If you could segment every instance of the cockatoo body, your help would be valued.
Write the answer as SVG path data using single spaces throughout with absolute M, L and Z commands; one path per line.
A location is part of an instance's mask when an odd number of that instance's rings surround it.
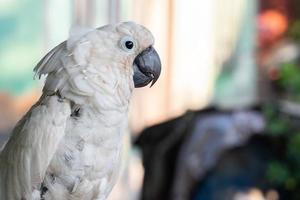
M 153 36 L 146 28 L 132 22 L 128 22 L 114 25 L 109 25 L 96 29 L 89 29 L 75 28 L 71 33 L 70 38 L 53 49 L 36 66 L 35 71 L 38 76 L 48 74 L 42 95 L 39 100 L 19 122 L 14 129 L 11 137 L 1 153 L 0 158 L 0 199 L 15 200 L 105 200 L 116 182 L 120 166 L 120 158 L 122 146 L 122 137 L 127 125 L 128 106 L 134 86 L 141 87 L 156 81 L 160 73 L 160 59 L 152 46 L 154 42 Z

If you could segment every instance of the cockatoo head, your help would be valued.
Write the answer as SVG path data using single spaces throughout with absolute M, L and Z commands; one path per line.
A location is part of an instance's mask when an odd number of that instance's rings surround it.
M 120 94 L 118 98 L 127 103 L 130 98 L 133 87 L 142 87 L 152 83 L 151 86 L 157 81 L 161 71 L 161 64 L 159 56 L 153 47 L 154 39 L 150 31 L 144 27 L 133 22 L 124 22 L 119 24 L 103 26 L 97 29 L 75 26 L 71 29 L 69 38 L 53 49 L 38 63 L 34 70 L 39 77 L 46 74 L 48 75 L 46 81 L 43 91 L 48 94 L 58 93 L 62 96 L 72 100 L 79 105 L 86 102 L 86 96 L 90 100 L 92 96 L 96 99 L 102 102 L 105 95 L 110 94 Z
M 149 30 L 142 26 L 133 22 L 125 22 L 115 25 L 109 25 L 98 28 L 98 33 L 100 37 L 103 41 L 99 44 L 103 44 L 107 47 L 104 52 L 97 55 L 105 55 L 103 56 L 112 55 L 111 60 L 119 64 L 113 67 L 118 67 L 130 73 L 131 71 L 133 74 L 133 81 L 135 87 L 142 87 L 147 85 L 151 82 L 151 86 L 156 82 L 160 74 L 161 70 L 161 63 L 157 51 L 153 48 L 154 42 L 153 36 Z

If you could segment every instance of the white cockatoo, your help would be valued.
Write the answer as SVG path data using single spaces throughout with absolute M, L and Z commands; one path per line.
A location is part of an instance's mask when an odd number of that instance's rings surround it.
M 34 70 L 38 76 L 47 75 L 42 95 L 39 100 L 18 123 L 14 129 L 10 138 L 0 155 L 0 200 L 105 200 L 115 184 L 120 167 L 120 159 L 122 144 L 122 135 L 125 131 L 127 123 L 128 105 L 134 87 L 142 87 L 150 83 L 154 84 L 160 75 L 161 65 L 159 57 L 153 47 L 154 41 L 152 34 L 144 27 L 132 22 L 127 22 L 114 25 L 108 25 L 97 29 L 75 28 L 71 31 L 69 39 L 51 50 L 37 65 Z

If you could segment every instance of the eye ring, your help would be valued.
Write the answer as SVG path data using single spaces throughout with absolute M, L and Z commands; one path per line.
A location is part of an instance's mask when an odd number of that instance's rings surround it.
M 123 50 L 129 53 L 133 53 L 135 51 L 136 47 L 136 42 L 132 37 L 128 36 L 124 36 L 120 41 L 120 45 Z

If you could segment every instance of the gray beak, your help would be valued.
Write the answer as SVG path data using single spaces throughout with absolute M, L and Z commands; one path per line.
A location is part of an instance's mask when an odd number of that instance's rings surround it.
M 161 70 L 161 62 L 158 54 L 152 46 L 150 47 L 149 47 L 143 51 L 135 58 L 134 63 L 134 77 L 133 75 L 134 84 L 136 88 L 145 86 L 152 82 L 150 87 L 153 86 L 159 77 Z

